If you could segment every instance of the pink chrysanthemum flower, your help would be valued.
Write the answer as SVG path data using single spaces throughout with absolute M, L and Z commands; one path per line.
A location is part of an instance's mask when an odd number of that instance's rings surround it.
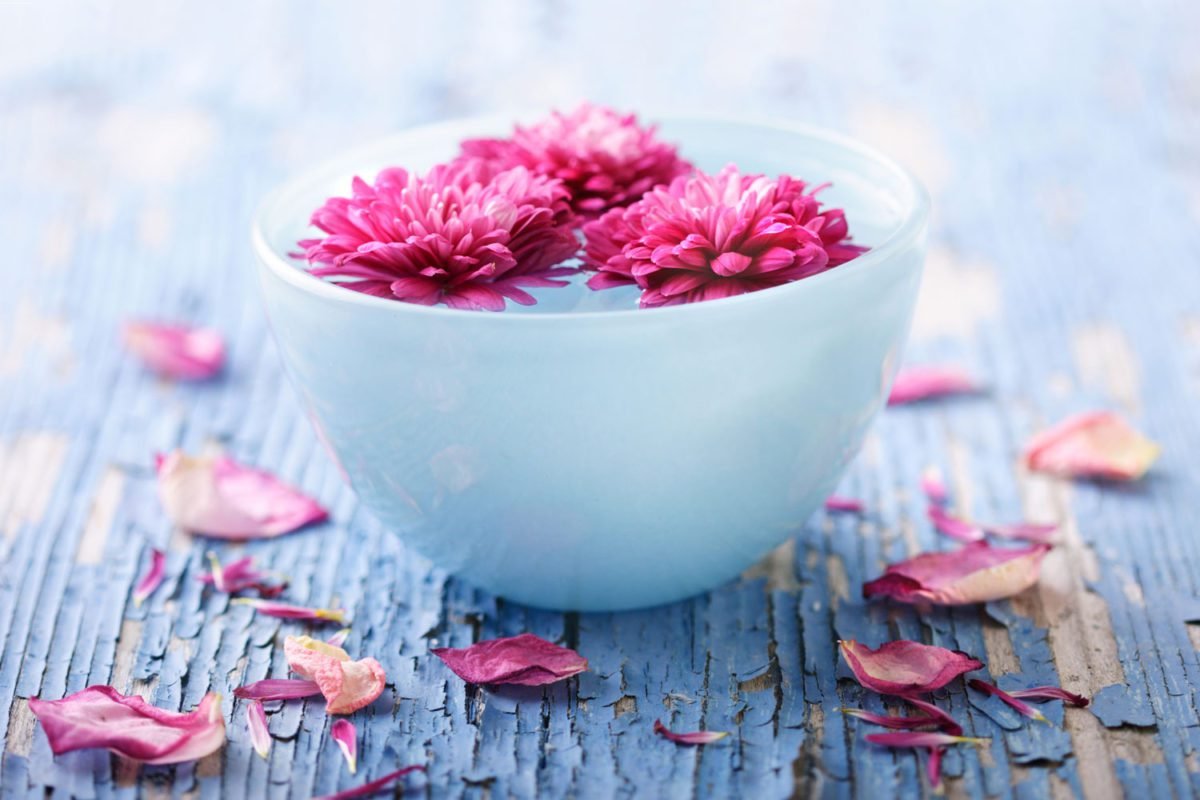
M 530 306 L 536 300 L 523 289 L 565 285 L 556 278 L 575 273 L 577 269 L 557 266 L 578 250 L 567 192 L 559 181 L 534 174 L 522 167 L 502 170 L 479 159 L 460 159 L 452 164 L 436 166 L 422 177 L 397 167 L 383 170 L 372 185 L 355 177 L 350 198 L 332 197 L 314 213 L 311 222 L 327 235 L 299 242 L 315 276 L 345 278 L 338 285 L 376 296 L 427 305 L 443 304 L 460 309 L 504 310 L 505 298 Z
M 844 213 L 838 209 L 822 209 L 815 195 L 822 187 L 810 190 L 804 182 L 785 176 L 773 180 L 761 175 L 743 175 L 731 164 L 714 175 L 699 173 L 677 178 L 668 185 L 654 189 L 627 209 L 614 209 L 584 226 L 586 245 L 583 260 L 586 267 L 597 271 L 588 282 L 593 290 L 635 284 L 642 289 L 642 307 L 670 305 L 727 297 L 791 282 L 847 262 L 867 249 L 850 243 Z
M 579 214 L 594 216 L 608 209 L 627 205 L 637 200 L 650 189 L 689 172 L 692 166 L 678 156 L 676 147 L 657 139 L 656 128 L 640 126 L 635 114 L 621 114 L 609 108 L 584 103 L 571 113 L 553 112 L 548 118 L 528 127 L 516 126 L 511 137 L 506 139 L 475 139 L 462 142 L 464 156 L 483 158 L 504 168 L 523 166 L 538 174 L 560 179 L 570 193 L 572 205 Z

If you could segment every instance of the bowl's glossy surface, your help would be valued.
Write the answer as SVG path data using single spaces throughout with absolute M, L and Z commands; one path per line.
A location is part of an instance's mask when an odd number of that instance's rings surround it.
M 813 129 L 698 119 L 664 121 L 660 132 L 704 170 L 735 161 L 745 171 L 786 172 L 813 182 L 832 181 L 822 200 L 845 209 L 856 240 L 874 249 L 848 265 L 789 285 L 729 299 L 661 309 L 572 313 L 487 313 L 423 307 L 365 296 L 313 278 L 286 255 L 308 231 L 305 221 L 327 195 L 345 193 L 353 173 L 369 178 L 389 163 L 420 169 L 453 155 L 460 138 L 505 132 L 508 119 L 459 121 L 410 131 L 350 155 L 279 190 L 263 207 L 254 232 L 267 311 L 289 372 L 329 449 L 365 505 L 414 549 L 473 583 L 513 600 L 558 609 L 625 609 L 676 600 L 735 577 L 794 531 L 832 490 L 882 404 L 899 360 L 920 280 L 928 204 L 923 190 L 904 170 L 866 147 Z

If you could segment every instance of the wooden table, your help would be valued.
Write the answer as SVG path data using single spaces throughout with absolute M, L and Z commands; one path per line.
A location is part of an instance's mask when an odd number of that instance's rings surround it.
M 1197 638 L 1200 532 L 1200 58 L 1200 5 L 969 3 L 927 9 L 827 2 L 789 8 L 700 1 L 669 10 L 635 2 L 387 5 L 216 2 L 116 7 L 0 4 L 0 388 L 0 785 L 5 796 L 309 797 L 415 762 L 429 767 L 408 786 L 438 797 L 910 796 L 928 791 L 917 756 L 872 747 L 840 706 L 884 707 L 839 666 L 835 640 L 905 637 L 962 649 L 984 658 L 995 676 L 1014 673 L 1095 696 L 1092 710 L 1050 711 L 1052 725 L 1030 724 L 951 685 L 940 702 L 990 745 L 950 752 L 948 793 L 959 797 L 1188 796 L 1200 791 Z M 967 365 L 991 387 L 987 397 L 886 411 L 840 490 L 867 501 L 869 514 L 798 520 L 795 538 L 742 580 L 673 606 L 623 614 L 556 614 L 516 607 L 455 581 L 412 554 L 361 510 L 322 452 L 283 377 L 258 304 L 247 230 L 255 202 L 282 177 L 335 151 L 410 124 L 481 111 L 570 104 L 584 96 L 651 113 L 680 108 L 805 120 L 863 136 L 908 162 L 930 186 L 936 209 L 926 283 L 908 360 Z M 305 487 L 333 510 L 333 524 L 243 548 L 292 576 L 291 599 L 320 604 L 336 594 L 356 618 L 350 650 L 379 657 L 390 679 L 383 698 L 357 717 L 362 737 L 359 777 L 347 776 L 320 703 L 292 703 L 270 715 L 275 743 L 268 762 L 252 754 L 233 686 L 285 670 L 279 641 L 296 629 L 201 589 L 206 543 L 172 531 L 154 495 L 153 452 L 215 445 Z M 1037 588 L 1011 601 L 927 613 L 859 600 L 859 587 L 888 561 L 948 543 L 926 523 L 916 481 L 929 462 L 948 470 L 960 509 L 985 519 L 1059 518 L 1067 533 Z M 192 708 L 209 689 L 225 694 L 229 746 L 194 765 L 136 770 L 94 750 L 54 759 L 28 708 L 28 697 L 53 697 L 103 682 L 171 708 Z M 1033 478 L 1015 466 L 1022 441 L 1049 422 L 1093 406 L 1118 409 L 1165 446 L 1160 463 L 1141 484 L 1114 488 Z M 427 649 L 527 630 L 570 644 L 592 660 L 590 673 L 543 691 L 467 690 Z M 134 315 L 214 324 L 230 337 L 232 366 L 223 381 L 193 387 L 155 380 L 121 350 L 118 324 Z M 732 730 L 730 741 L 698 750 L 673 746 L 650 731 L 657 716 L 678 727 Z M 140 609 L 129 598 L 152 545 L 168 549 L 168 582 Z

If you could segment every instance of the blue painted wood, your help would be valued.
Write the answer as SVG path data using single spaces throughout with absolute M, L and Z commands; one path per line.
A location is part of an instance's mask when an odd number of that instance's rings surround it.
M 153 788 L 179 795 L 302 798 L 350 785 L 320 703 L 271 704 L 271 760 L 252 755 L 234 686 L 287 671 L 278 643 L 298 626 L 260 617 L 201 588 L 206 543 L 173 534 L 154 497 L 152 452 L 217 444 L 304 487 L 333 509 L 333 523 L 272 542 L 215 547 L 226 558 L 244 550 L 292 576 L 292 600 L 317 604 L 339 599 L 356 617 L 349 650 L 379 657 L 390 679 L 384 697 L 360 715 L 360 779 L 415 761 L 430 770 L 410 783 L 432 796 L 879 797 L 928 793 L 919 758 L 866 745 L 863 725 L 838 713 L 843 704 L 882 711 L 889 703 L 856 687 L 837 658 L 836 639 L 916 638 L 978 654 L 1002 683 L 1058 683 L 1096 695 L 1095 712 L 1047 707 L 1052 725 L 1029 725 L 1006 708 L 952 683 L 937 699 L 989 746 L 951 751 L 945 763 L 951 791 L 966 797 L 1191 796 L 1200 791 L 1199 662 L 1186 619 L 1197 619 L 1200 348 L 1200 62 L 1194 46 L 1200 7 L 1186 3 L 1069 5 L 964 3 L 932 10 L 821 1 L 782 11 L 776 4 L 561 4 L 548 1 L 415 7 L 394 4 L 236 3 L 222 0 L 188 8 L 143 2 L 106 7 L 0 4 L 0 329 L 0 784 L 4 796 L 135 797 Z M 937 207 L 927 294 L 908 357 L 968 364 L 992 387 L 988 397 L 887 412 L 841 489 L 869 501 L 866 518 L 815 516 L 755 576 L 670 607 L 623 614 L 562 615 L 516 607 L 457 583 L 406 550 L 361 510 L 321 451 L 282 376 L 256 298 L 246 228 L 258 198 L 285 175 L 330 153 L 406 125 L 467 113 L 570 104 L 583 96 L 651 113 L 692 109 L 803 120 L 856 133 L 905 160 L 928 181 Z M 924 521 L 916 480 L 929 462 L 947 467 L 962 510 L 998 520 L 1034 513 L 1067 519 L 1070 537 L 1036 592 L 985 607 L 929 611 L 862 603 L 857 590 L 888 561 L 946 543 Z M 209 689 L 224 693 L 230 743 L 221 754 L 191 765 L 133 771 L 100 752 L 53 758 L 26 708 L 29 696 L 57 697 L 93 683 L 112 683 L 172 708 L 192 708 Z M 1066 413 L 1097 406 L 1118 408 L 1166 447 L 1155 473 L 1136 487 L 1063 486 L 1013 468 L 1025 437 Z M 547 690 L 487 691 L 462 685 L 427 649 L 528 630 L 579 648 L 593 669 Z M 120 350 L 116 329 L 128 315 L 185 319 L 220 326 L 232 343 L 229 374 L 213 386 L 173 386 L 147 375 Z M 733 730 L 730 741 L 701 750 L 676 748 L 651 733 L 655 717 L 675 726 Z M 128 599 L 151 545 L 168 548 L 168 582 L 140 609 Z

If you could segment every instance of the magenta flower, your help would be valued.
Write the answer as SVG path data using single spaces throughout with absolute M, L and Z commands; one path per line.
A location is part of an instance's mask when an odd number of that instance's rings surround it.
M 503 310 L 506 298 L 527 306 L 536 303 L 526 288 L 564 285 L 557 278 L 576 272 L 573 268 L 556 266 L 578 250 L 566 189 L 556 180 L 536 175 L 523 167 L 501 170 L 480 159 L 469 158 L 435 167 L 422 177 L 400 168 L 384 169 L 372 185 L 355 177 L 350 198 L 332 197 L 312 215 L 312 224 L 328 235 L 299 242 L 316 276 L 341 278 L 338 285 L 375 296 L 426 305 L 444 304 L 459 309 Z
M 570 194 L 572 207 L 580 214 L 596 215 L 608 209 L 629 205 L 655 186 L 667 183 L 691 170 L 691 165 L 679 157 L 675 147 L 658 139 L 655 128 L 640 126 L 635 114 L 621 114 L 609 108 L 584 103 L 571 113 L 553 112 L 548 118 L 528 127 L 516 126 L 510 139 L 470 139 L 462 143 L 463 156 L 481 158 L 501 169 L 523 167 L 538 175 L 560 180 Z
M 667 186 L 656 188 L 625 210 L 613 210 L 584 226 L 585 241 L 584 266 L 597 272 L 588 282 L 593 290 L 635 284 L 642 289 L 642 307 L 670 305 L 728 297 L 775 286 L 813 275 L 851 260 L 866 249 L 847 242 L 847 226 L 842 210 L 822 210 L 815 196 L 822 186 L 810 191 L 804 182 L 785 176 L 773 180 L 761 175 L 742 174 L 731 164 L 714 175 L 702 173 L 677 178 Z

